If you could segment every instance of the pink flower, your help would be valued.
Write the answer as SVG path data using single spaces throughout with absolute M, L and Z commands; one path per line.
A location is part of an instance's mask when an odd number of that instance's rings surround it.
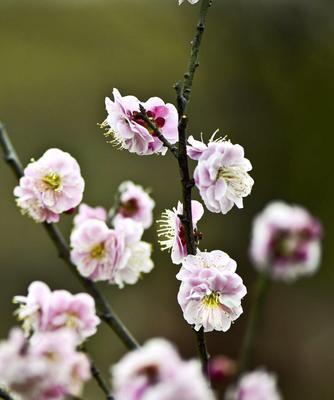
M 197 256 L 189 255 L 184 259 L 181 269 L 176 277 L 181 281 L 178 297 L 178 301 L 182 309 L 184 318 L 189 324 L 194 325 L 194 329 L 199 330 L 202 326 L 205 332 L 216 330 L 226 332 L 230 327 L 232 322 L 238 318 L 242 313 L 241 301 L 247 292 L 240 276 L 235 273 L 236 267 L 236 262 L 229 257 L 226 253 L 218 250 L 210 252 L 198 252 Z
M 77 396 L 81 394 L 83 385 L 90 377 L 90 365 L 86 356 L 82 353 L 76 352 L 76 338 L 72 331 L 65 329 L 54 332 L 38 333 L 28 342 L 23 333 L 20 329 L 15 329 L 11 331 L 9 339 L 0 343 L 0 383 L 7 386 L 12 392 L 27 400 L 63 400 L 68 395 L 73 395 Z
M 179 216 L 183 214 L 183 205 L 179 201 L 177 207 L 170 210 L 167 209 L 162 215 L 162 219 L 156 222 L 160 223 L 160 228 L 158 231 L 158 237 L 163 237 L 163 240 L 159 241 L 162 250 L 171 250 L 171 256 L 173 264 L 180 264 L 187 255 L 187 248 L 184 228 Z M 191 202 L 192 206 L 192 213 L 193 225 L 196 235 L 197 224 L 204 214 L 203 206 L 197 201 L 194 200 Z
M 57 222 L 60 214 L 74 208 L 81 202 L 84 189 L 84 181 L 80 173 L 80 168 L 76 160 L 68 154 L 58 149 L 48 149 L 39 160 L 31 162 L 24 170 L 24 175 L 20 180 L 19 185 L 14 190 L 14 194 L 17 198 L 17 203 L 20 208 L 37 222 Z
M 90 219 L 83 222 L 73 230 L 70 238 L 72 250 L 71 255 L 72 262 L 77 266 L 78 270 L 82 276 L 87 277 L 95 281 L 109 280 L 113 270 L 116 266 L 125 262 L 126 258 L 125 242 L 122 236 L 120 237 L 102 221 L 94 219 Z
M 243 208 L 243 198 L 249 195 L 254 182 L 248 173 L 252 168 L 250 161 L 244 157 L 244 151 L 243 147 L 239 145 L 235 145 L 228 141 L 222 139 L 214 140 L 211 138 L 208 145 L 196 140 L 191 136 L 188 141 L 190 145 L 187 150 L 190 157 L 198 161 L 194 174 L 195 183 L 207 208 L 212 212 L 225 214 L 230 211 L 234 204 L 239 208 Z
M 299 206 L 286 204 L 282 202 L 272 202 L 254 219 L 250 250 L 251 256 L 258 271 L 266 271 L 275 279 L 287 281 L 292 281 L 301 276 L 313 275 L 319 267 L 321 252 L 321 242 L 322 230 L 319 221 L 310 215 L 308 211 Z
M 142 224 L 145 229 L 149 228 L 152 224 L 153 217 L 152 213 L 155 203 L 149 195 L 140 185 L 136 185 L 130 181 L 126 181 L 121 184 L 119 188 L 119 204 L 116 209 L 115 212 L 114 222 L 128 218 L 132 219 Z
M 282 398 L 278 390 L 277 385 L 276 378 L 274 375 L 270 374 L 263 370 L 258 370 L 246 374 L 242 376 L 236 386 L 228 389 L 225 398 L 227 400 L 281 400 Z
M 14 301 L 20 304 L 17 313 L 19 320 L 23 321 L 23 326 L 28 334 L 49 331 L 53 331 L 61 329 L 65 327 L 70 329 L 75 333 L 78 343 L 82 343 L 86 339 L 96 333 L 97 326 L 100 322 L 99 318 L 96 316 L 95 303 L 93 299 L 90 295 L 83 293 L 74 295 L 64 290 L 57 290 L 52 292 L 46 284 L 36 281 L 31 284 L 28 289 L 28 296 L 15 296 Z
M 161 132 L 171 143 L 175 143 L 178 139 L 178 115 L 175 106 L 169 103 L 165 104 L 164 101 L 157 97 L 151 98 L 144 103 L 141 103 L 135 96 L 128 96 L 122 97 L 117 89 L 113 90 L 114 101 L 107 97 L 105 102 L 108 115 L 102 126 L 110 128 L 107 134 L 113 137 L 113 142 L 132 153 L 140 155 L 149 155 L 157 153 L 165 154 L 167 150 L 144 120 L 140 118 L 140 109 L 139 105 L 142 104 L 153 123 L 159 128 Z
M 75 216 L 74 221 L 74 225 L 77 226 L 89 219 L 96 219 L 105 222 L 107 221 L 107 211 L 102 207 L 94 207 L 96 208 L 91 207 L 86 204 L 82 203 L 79 208 L 79 213 Z
M 173 346 L 165 340 L 161 339 L 152 339 L 139 349 L 125 355 L 116 365 L 112 367 L 112 382 L 116 400 L 208 400 L 213 400 L 213 396 L 201 372 L 201 368 L 198 361 L 182 361 Z

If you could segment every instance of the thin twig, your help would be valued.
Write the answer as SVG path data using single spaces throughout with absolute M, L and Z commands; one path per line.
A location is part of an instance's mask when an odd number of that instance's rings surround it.
M 239 363 L 239 374 L 243 373 L 249 368 L 255 346 L 255 341 L 261 320 L 262 315 L 268 289 L 269 285 L 269 279 L 267 274 L 263 273 L 259 275 L 259 276 L 255 286 L 255 295 L 254 302 L 252 306 L 247 324 L 246 331 L 242 345 Z
M 149 117 L 144 107 L 140 104 L 140 112 L 138 116 L 145 121 L 148 126 L 154 133 L 164 145 L 164 146 L 168 148 L 176 158 L 178 157 L 178 153 L 177 146 L 174 145 L 169 142 L 164 136 L 156 125 Z
M 205 23 L 208 11 L 212 4 L 212 0 L 201 0 L 199 19 L 197 26 L 196 33 L 192 42 L 188 67 L 184 77 L 183 81 L 177 83 L 175 87 L 177 94 L 177 104 L 179 116 L 179 139 L 178 160 L 182 186 L 183 206 L 183 214 L 182 221 L 184 228 L 188 254 L 196 255 L 196 242 L 193 229 L 191 203 L 192 199 L 192 189 L 194 182 L 190 176 L 187 152 L 187 135 L 186 131 L 188 119 L 187 120 L 186 111 L 190 98 L 195 71 L 199 65 L 199 52 L 205 27 Z M 198 350 L 202 364 L 203 372 L 208 376 L 208 364 L 209 356 L 206 343 L 204 331 L 201 329 L 196 332 Z
M 0 399 L 7 400 L 14 400 L 5 390 L 0 388 Z
M 139 347 L 138 343 L 124 325 L 114 312 L 103 295 L 92 281 L 81 276 L 78 272 L 75 265 L 71 261 L 69 248 L 65 240 L 57 226 L 51 223 L 44 223 L 43 225 L 47 233 L 57 249 L 59 257 L 64 260 L 69 269 L 91 295 L 95 300 L 98 311 L 101 318 L 116 334 L 128 349 L 132 350 Z M 4 126 L 0 123 L 0 145 L 3 151 L 5 160 L 13 171 L 17 179 L 21 178 L 24 172 L 22 165 L 18 157 L 6 131 Z
M 89 359 L 90 363 L 90 367 L 93 378 L 95 379 L 98 385 L 105 395 L 107 400 L 114 400 L 113 396 L 111 395 L 111 391 L 107 383 L 103 377 L 101 373 L 94 360 L 90 356 L 86 345 L 83 345 L 81 349 L 84 353 L 85 352 Z

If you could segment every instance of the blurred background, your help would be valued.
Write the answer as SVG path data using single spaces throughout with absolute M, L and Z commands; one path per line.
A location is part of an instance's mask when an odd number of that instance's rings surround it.
M 242 144 L 254 168 L 255 186 L 242 211 L 234 209 L 226 216 L 206 213 L 199 229 L 204 232 L 203 248 L 224 250 L 238 261 L 238 269 L 250 291 L 244 303 L 245 313 L 226 334 L 208 334 L 208 342 L 211 354 L 238 355 L 252 297 L 252 286 L 257 277 L 247 257 L 252 218 L 273 198 L 306 205 L 323 222 L 325 231 L 323 261 L 316 277 L 303 279 L 292 285 L 275 284 L 269 295 L 253 366 L 265 366 L 278 374 L 279 384 L 286 399 L 329 400 L 334 398 L 333 382 L 334 354 L 333 286 L 334 282 L 333 180 L 334 52 L 334 3 L 329 0 L 216 0 L 210 13 L 189 113 L 190 121 L 189 132 L 198 138 L 201 131 L 207 139 L 219 127 L 222 135 L 228 134 L 232 142 Z M 178 8 L 176 0 L 40 0 L 0 0 L 0 119 L 6 123 L 12 139 L 25 165 L 32 157 L 39 158 L 48 147 L 58 147 L 71 153 L 79 162 L 86 182 L 85 201 L 91 205 L 111 206 L 115 190 L 123 180 L 130 180 L 152 189 L 156 201 L 155 220 L 163 209 L 173 207 L 180 198 L 180 187 L 177 167 L 172 157 L 140 157 L 117 150 L 106 143 L 97 123 L 105 120 L 104 99 L 116 87 L 124 94 L 133 94 L 143 100 L 154 95 L 174 103 L 173 83 L 181 78 L 187 64 L 189 48 L 199 7 L 186 4 Z M 63 288 L 79 293 L 81 289 L 58 258 L 52 244 L 42 228 L 26 217 L 22 217 L 13 200 L 12 191 L 16 181 L 4 162 L 0 167 L 0 213 L 1 217 L 0 246 L 0 337 L 4 338 L 15 321 L 11 299 L 15 294 L 25 294 L 30 282 L 37 279 L 47 282 L 53 289 Z M 155 227 L 146 232 L 145 240 L 154 242 L 155 269 L 135 286 L 122 289 L 101 285 L 102 289 L 120 316 L 140 341 L 156 336 L 163 336 L 175 342 L 185 357 L 195 356 L 195 336 L 183 320 L 176 298 L 178 284 L 175 279 L 176 268 L 157 246 Z M 125 349 L 116 336 L 102 324 L 99 331 L 89 344 L 89 348 L 104 371 L 124 354 Z M 72 216 L 63 216 L 60 226 L 67 238 L 71 232 Z M 102 399 L 93 382 L 87 388 L 84 399 Z

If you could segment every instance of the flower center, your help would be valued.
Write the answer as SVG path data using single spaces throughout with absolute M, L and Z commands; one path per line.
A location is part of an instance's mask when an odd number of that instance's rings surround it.
M 95 246 L 91 249 L 90 254 L 92 258 L 100 259 L 104 256 L 105 248 L 103 243 L 101 243 Z
M 205 305 L 209 307 L 216 307 L 220 305 L 219 297 L 219 293 L 217 292 L 213 292 L 208 295 L 204 296 L 203 300 L 202 300 Z
M 119 211 L 125 217 L 131 217 L 135 215 L 138 210 L 138 204 L 137 200 L 133 198 L 123 203 L 121 203 Z
M 239 166 L 232 166 L 228 167 L 223 167 L 219 169 L 217 176 L 217 180 L 221 178 L 225 180 L 238 197 L 244 197 L 249 195 L 253 184 L 253 180 L 243 167 Z
M 70 329 L 75 329 L 77 326 L 77 316 L 73 314 L 69 313 L 68 312 L 68 317 L 66 321 L 66 327 Z
M 49 188 L 57 192 L 58 191 L 60 190 L 61 184 L 61 178 L 58 174 L 54 172 L 50 172 L 50 173 L 44 176 L 42 180 L 47 186 Z

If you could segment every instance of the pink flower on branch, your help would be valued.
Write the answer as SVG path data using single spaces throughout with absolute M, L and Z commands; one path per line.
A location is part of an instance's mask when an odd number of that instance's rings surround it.
M 273 279 L 283 280 L 290 282 L 302 276 L 308 276 L 314 274 L 319 266 L 321 255 L 321 243 L 322 231 L 321 224 L 308 211 L 301 207 L 296 205 L 289 205 L 285 203 L 276 201 L 269 204 L 255 219 L 253 225 L 250 253 L 256 268 L 260 271 L 267 271 Z
M 187 250 L 184 226 L 181 221 L 180 217 L 183 213 L 183 205 L 179 201 L 176 209 L 175 207 L 171 210 L 165 210 L 162 215 L 161 220 L 157 221 L 160 227 L 158 230 L 158 237 L 163 237 L 159 241 L 162 250 L 171 250 L 171 256 L 173 264 L 180 264 L 187 255 Z M 196 200 L 192 200 L 191 204 L 192 208 L 192 212 L 193 226 L 195 231 L 195 235 L 197 235 L 197 224 L 204 214 L 204 210 L 202 204 Z
M 205 400 L 213 400 L 214 398 L 201 371 L 200 363 L 196 360 L 188 361 L 183 361 L 179 356 L 176 350 L 170 343 L 163 339 L 152 339 L 146 343 L 143 347 L 124 356 L 117 364 L 112 367 L 112 383 L 114 390 L 114 395 L 117 400 Z
M 69 154 L 58 149 L 48 149 L 39 160 L 30 162 L 24 171 L 24 175 L 20 180 L 19 185 L 13 190 L 16 197 L 17 204 L 21 209 L 23 213 L 26 213 L 37 222 L 58 222 L 60 214 L 73 209 L 81 202 L 84 189 L 84 181 L 81 175 L 79 166 L 76 160 Z
M 248 173 L 252 168 L 250 161 L 244 157 L 244 150 L 242 146 L 233 144 L 229 141 L 222 139 L 213 140 L 213 136 L 207 145 L 200 141 L 195 140 L 191 135 L 188 140 L 189 144 L 187 151 L 190 158 L 198 161 L 194 174 L 195 183 L 206 206 L 212 212 L 226 214 L 235 205 L 239 208 L 243 208 L 243 198 L 250 194 L 254 182 Z
M 96 315 L 95 304 L 94 300 L 90 295 L 83 293 L 74 295 L 64 290 L 59 290 L 51 291 L 49 287 L 42 282 L 36 281 L 29 286 L 27 296 L 16 296 L 13 301 L 21 306 L 17 311 L 18 319 L 23 322 L 23 326 L 28 334 L 41 332 L 54 331 L 64 328 L 72 330 L 76 337 L 78 343 L 82 343 L 86 339 L 96 333 L 98 324 L 100 323 L 100 319 Z
M 140 155 L 149 155 L 159 153 L 163 155 L 166 153 L 167 149 L 156 135 L 147 122 L 142 118 L 140 110 L 140 104 L 143 106 L 148 117 L 160 131 L 163 136 L 172 144 L 176 143 L 178 139 L 178 116 L 177 111 L 174 105 L 167 103 L 157 97 L 150 98 L 145 102 L 140 102 L 135 96 L 126 96 L 122 97 L 118 89 L 113 90 L 114 101 L 107 97 L 105 102 L 108 115 L 102 126 L 108 128 L 106 135 L 112 138 L 111 142 L 116 144 L 132 153 Z
M 196 256 L 188 255 L 184 260 L 181 268 L 176 277 L 181 281 L 178 297 L 178 301 L 182 309 L 184 318 L 189 324 L 194 325 L 194 329 L 198 330 L 203 327 L 205 332 L 216 330 L 219 331 L 227 331 L 231 325 L 243 312 L 241 302 L 247 291 L 240 276 L 235 273 L 236 269 L 236 262 L 230 258 L 227 254 L 218 250 L 208 252 L 199 252 Z

